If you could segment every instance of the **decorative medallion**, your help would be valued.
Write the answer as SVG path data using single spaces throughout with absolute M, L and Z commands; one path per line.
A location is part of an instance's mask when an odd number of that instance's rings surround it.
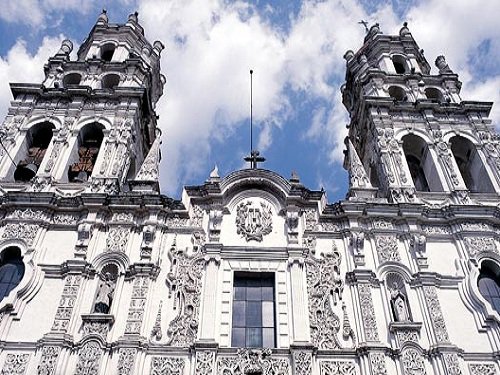
M 237 233 L 243 236 L 248 241 L 254 240 L 259 242 L 262 241 L 264 235 L 271 233 L 272 229 L 272 212 L 270 206 L 263 202 L 260 202 L 260 206 L 255 203 L 250 201 L 240 203 L 237 207 L 237 214 L 236 219 Z

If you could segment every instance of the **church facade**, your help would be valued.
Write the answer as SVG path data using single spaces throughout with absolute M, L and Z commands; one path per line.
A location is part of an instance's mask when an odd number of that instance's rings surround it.
M 342 89 L 343 101 L 351 117 L 344 164 L 349 173 L 349 190 L 345 200 L 329 204 L 323 191 L 308 190 L 294 174 L 289 180 L 269 170 L 254 168 L 238 170 L 222 178 L 215 169 L 202 185 L 185 187 L 181 201 L 161 195 L 158 182 L 161 137 L 154 108 L 166 81 L 160 70 L 161 42 L 149 43 L 135 13 L 123 24 L 111 24 L 104 11 L 79 49 L 76 60 L 71 60 L 72 43 L 66 40 L 46 64 L 43 84 L 11 84 L 14 99 L 0 131 L 0 374 L 240 375 L 490 375 L 499 374 L 500 344 L 500 143 L 488 116 L 493 103 L 461 100 L 459 79 L 441 56 L 436 59 L 438 74 L 431 74 L 429 65 L 405 24 L 398 35 L 384 35 L 376 24 L 369 29 L 359 52 L 346 52 L 346 81 Z

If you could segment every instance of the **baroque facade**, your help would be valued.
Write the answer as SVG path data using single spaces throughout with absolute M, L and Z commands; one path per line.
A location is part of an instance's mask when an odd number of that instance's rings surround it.
M 351 116 L 344 160 L 350 184 L 346 200 L 328 204 L 324 192 L 306 189 L 295 174 L 288 180 L 273 172 L 257 168 L 238 170 L 221 179 L 216 169 L 202 185 L 185 187 L 181 201 L 160 194 L 158 182 L 160 143 L 155 106 L 166 80 L 160 73 L 161 42 L 148 43 L 135 13 L 123 25 L 110 24 L 104 11 L 72 61 L 69 57 L 73 47 L 67 40 L 45 66 L 44 84 L 12 84 L 14 99 L 1 129 L 0 190 L 0 374 L 48 374 L 286 375 L 431 375 L 499 375 L 500 344 L 499 247 L 500 144 L 488 116 L 492 103 L 464 101 L 460 98 L 460 81 L 441 55 L 435 62 L 439 72 L 431 75 L 430 66 L 405 24 L 397 36 L 382 34 L 377 24 L 370 28 L 359 52 L 346 52 L 346 82 L 342 89 L 344 103 Z

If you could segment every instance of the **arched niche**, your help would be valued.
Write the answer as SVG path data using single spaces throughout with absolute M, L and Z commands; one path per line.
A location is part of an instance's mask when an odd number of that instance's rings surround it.
M 101 46 L 100 51 L 100 53 L 101 59 L 107 62 L 111 62 L 116 49 L 116 45 L 114 43 L 108 42 Z
M 455 136 L 450 139 L 451 149 L 456 161 L 458 167 L 467 188 L 472 192 L 479 192 L 486 193 L 495 191 L 486 169 L 480 157 L 474 144 L 466 138 L 461 136 Z
M 407 96 L 406 92 L 402 87 L 398 86 L 390 86 L 388 90 L 389 96 L 391 97 L 397 101 L 407 101 Z
M 444 101 L 444 96 L 442 92 L 437 88 L 431 87 L 429 87 L 425 89 L 425 95 L 427 99 L 440 103 Z
M 413 134 L 409 134 L 402 137 L 403 145 L 403 149 L 410 173 L 415 187 L 417 191 L 422 191 L 426 192 L 433 191 L 442 191 L 442 187 L 435 163 L 430 153 L 427 143 L 419 136 Z
M 77 161 L 69 165 L 68 172 L 68 182 L 86 182 L 92 174 L 104 136 L 103 130 L 104 126 L 96 122 L 85 125 L 85 126 L 80 129 L 77 139 L 76 155 L 73 155 L 72 159 Z
M 101 87 L 104 89 L 113 89 L 118 86 L 120 81 L 120 77 L 118 74 L 110 73 L 111 74 L 106 74 L 102 79 L 102 83 Z
M 490 305 L 492 309 L 496 311 L 496 313 L 500 315 L 500 266 L 495 262 L 491 260 L 484 260 L 481 264 L 477 281 L 477 285 L 479 292 L 484 300 Z
M 33 126 L 28 130 L 24 144 L 26 146 L 21 148 L 21 155 L 16 167 L 14 174 L 14 181 L 25 182 L 29 181 L 36 175 L 44 157 L 53 135 L 53 131 L 55 127 L 51 122 L 43 122 Z
M 73 73 L 66 74 L 63 79 L 63 86 L 65 87 L 76 86 L 80 84 L 82 78 L 81 74 L 73 72 Z
M 22 258 L 21 249 L 16 246 L 9 246 L 0 253 L 0 302 L 4 300 L 11 292 L 14 289 L 19 285 L 25 274 L 25 266 Z
M 409 72 L 410 71 L 408 61 L 406 57 L 405 56 L 396 54 L 391 57 L 395 72 L 398 74 L 404 74 Z

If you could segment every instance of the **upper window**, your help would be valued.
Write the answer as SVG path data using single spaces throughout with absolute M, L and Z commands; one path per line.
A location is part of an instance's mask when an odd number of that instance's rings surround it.
M 401 55 L 392 55 L 392 60 L 395 70 L 397 74 L 403 74 L 407 72 L 408 71 L 406 58 Z
M 25 268 L 22 260 L 20 248 L 15 247 L 10 247 L 4 250 L 0 258 L 0 300 L 2 300 L 17 286 L 18 286 L 24 275 Z
M 118 86 L 118 85 L 120 81 L 120 76 L 116 74 L 108 74 L 102 78 L 102 88 L 105 89 L 112 89 Z
M 81 75 L 78 73 L 70 73 L 66 75 L 65 75 L 63 79 L 63 86 L 66 87 L 73 85 L 79 85 L 81 81 Z
M 115 50 L 115 45 L 111 43 L 107 43 L 101 47 L 101 59 L 105 61 L 109 62 L 112 60 Z
M 431 87 L 425 89 L 425 94 L 427 98 L 428 99 L 439 102 L 442 102 L 444 98 L 442 93 L 439 89 Z
M 270 273 L 246 273 L 240 272 L 234 274 L 233 305 L 232 330 L 232 347 L 264 347 L 271 348 L 275 347 L 275 305 L 274 274 Z
M 93 123 L 82 128 L 78 136 L 78 162 L 71 164 L 68 171 L 68 178 L 69 182 L 86 182 L 92 173 L 96 162 L 102 141 L 104 137 L 101 124 Z
M 405 90 L 402 88 L 398 86 L 391 86 L 390 88 L 389 86 L 388 92 L 391 97 L 398 101 L 405 101 L 407 100 L 407 96 Z
M 478 280 L 478 287 L 481 294 L 490 304 L 495 311 L 500 315 L 500 268 L 491 262 L 483 262 Z

